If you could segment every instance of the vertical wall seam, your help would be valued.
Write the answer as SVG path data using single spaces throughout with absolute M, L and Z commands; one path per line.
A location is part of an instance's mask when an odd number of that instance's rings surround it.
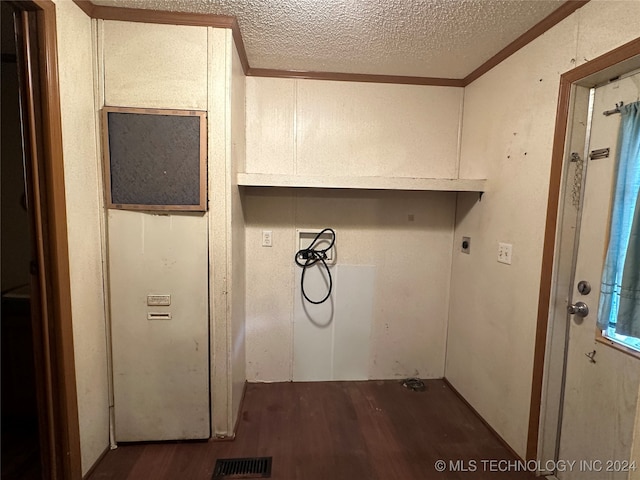
M 207 31 L 207 138 L 207 208 L 207 230 L 208 260 L 209 264 L 208 273 L 208 294 L 209 354 L 209 399 L 210 405 L 209 416 L 211 437 L 216 435 L 215 412 L 215 381 L 216 373 L 215 366 L 217 362 L 216 340 L 217 336 L 215 311 L 217 307 L 214 286 L 215 273 L 213 245 L 211 232 L 214 227 L 211 192 L 215 191 L 212 184 L 214 176 L 212 169 L 212 131 L 213 103 L 211 98 L 213 94 L 212 83 L 212 38 L 213 28 L 208 26 Z
M 581 9 L 577 9 L 579 10 L 575 12 L 576 16 L 575 40 L 575 45 L 574 64 L 573 66 L 575 67 L 581 64 L 578 58 L 579 50 L 580 26 L 581 20 Z
M 444 340 L 445 342 L 443 360 L 443 377 L 446 378 L 447 362 L 449 339 L 449 335 L 453 298 L 452 294 L 455 284 L 455 277 L 454 266 L 456 250 L 458 205 L 461 193 L 456 193 L 455 196 L 452 229 L 453 234 L 451 260 L 449 269 L 450 273 L 448 295 L 445 330 Z
M 210 87 L 211 63 L 210 55 L 211 47 L 211 27 L 207 27 L 207 46 L 206 51 L 207 73 L 206 101 L 207 121 L 207 138 L 206 167 L 207 177 L 206 186 L 207 190 L 206 195 L 206 226 L 207 236 L 206 240 L 207 244 L 207 321 L 208 354 L 207 363 L 208 389 L 209 433 L 210 437 L 214 437 L 213 410 L 213 384 L 212 379 L 213 371 L 212 364 L 215 354 L 213 338 L 214 327 L 212 322 L 213 317 L 212 286 L 212 267 L 211 236 L 210 231 L 211 227 L 210 206 L 210 187 L 211 175 L 209 170 L 210 156 L 210 145 L 209 134 L 211 118 L 211 104 L 210 99 L 211 91 Z
M 299 80 L 295 79 L 293 81 L 294 86 L 293 91 L 293 146 L 293 171 L 294 175 L 298 175 L 298 96 Z
M 233 43 L 231 30 L 226 28 L 225 33 L 225 159 L 225 232 L 226 244 L 225 248 L 227 281 L 226 298 L 227 368 L 227 434 L 233 434 L 233 334 L 233 305 L 232 300 L 233 292 L 232 233 L 231 222 L 232 216 L 231 179 L 232 169 L 231 165 L 232 161 L 231 114 L 232 105 Z
M 452 314 L 453 292 L 455 285 L 455 273 L 454 269 L 457 239 L 458 208 L 460 193 L 455 194 L 453 217 L 452 222 L 452 236 L 451 259 L 449 267 L 449 283 L 444 338 L 443 367 L 443 377 L 446 377 L 450 326 Z M 460 102 L 459 112 L 458 131 L 455 173 L 455 178 L 460 178 L 460 174 L 464 120 L 464 108 L 466 99 L 467 87 L 462 87 L 462 96 Z
M 464 120 L 464 107 L 466 95 L 466 87 L 462 87 L 462 95 L 460 100 L 459 113 L 458 131 L 456 160 L 455 171 L 455 178 L 460 179 L 461 156 L 462 144 Z
M 294 381 L 294 367 L 295 333 L 295 322 L 294 315 L 296 296 L 296 275 L 295 264 L 292 260 L 289 269 L 292 280 L 291 287 L 291 294 L 292 302 L 291 307 L 289 310 L 289 319 L 291 340 L 289 343 L 289 380 Z M 298 193 L 296 188 L 291 194 L 292 209 L 291 207 L 292 217 L 291 216 L 292 233 L 292 244 L 295 251 L 296 249 L 295 245 L 297 241 L 296 234 L 297 225 L 296 224 L 298 205 Z
M 291 286 L 291 292 L 292 304 L 289 312 L 291 341 L 289 347 L 289 380 L 294 381 L 294 363 L 295 341 L 295 320 L 294 315 L 296 296 L 296 274 L 295 265 L 292 261 L 290 268 L 290 273 L 293 280 Z M 298 170 L 298 97 L 299 80 L 293 79 L 293 128 L 292 136 L 293 146 L 293 173 L 297 176 Z M 295 252 L 297 243 L 296 233 L 298 213 L 298 190 L 291 191 L 292 213 L 291 223 L 293 234 L 292 244 Z
M 330 323 L 331 333 L 331 346 L 330 350 L 331 354 L 330 363 L 330 380 L 335 380 L 336 378 L 334 367 L 335 363 L 335 307 L 336 303 L 335 299 L 337 295 L 335 293 L 339 291 L 338 278 L 338 265 L 336 265 L 335 269 L 332 267 L 328 267 L 333 269 L 334 273 L 333 287 L 333 291 L 328 301 L 332 303 L 332 312 L 333 312 Z
M 98 163 L 96 173 L 98 189 L 99 223 L 101 246 L 101 251 L 104 319 L 106 356 L 107 366 L 109 441 L 110 449 L 116 449 L 114 406 L 115 402 L 113 369 L 112 332 L 111 324 L 109 255 L 108 244 L 108 221 L 105 201 L 103 159 L 102 160 L 101 109 L 105 103 L 106 94 L 104 72 L 104 20 L 92 19 L 92 35 L 93 65 L 95 132 L 95 139 L 97 162 Z

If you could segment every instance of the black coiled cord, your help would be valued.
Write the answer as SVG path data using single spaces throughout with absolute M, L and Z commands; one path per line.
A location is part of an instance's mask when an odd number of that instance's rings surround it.
M 326 252 L 330 250 L 333 246 L 336 238 L 334 229 L 326 228 L 319 232 L 309 246 L 305 249 L 299 250 L 295 255 L 294 259 L 296 264 L 302 268 L 301 283 L 301 289 L 303 297 L 310 303 L 315 304 L 319 304 L 323 303 L 330 297 L 332 290 L 332 279 L 329 267 L 326 262 L 327 256 Z M 306 270 L 320 261 L 327 272 L 329 282 L 328 291 L 325 297 L 318 301 L 315 301 L 309 298 L 305 291 L 304 282 Z M 321 236 L 328 232 L 331 234 L 331 240 L 328 246 L 323 249 L 318 249 L 314 248 L 316 244 L 321 238 Z

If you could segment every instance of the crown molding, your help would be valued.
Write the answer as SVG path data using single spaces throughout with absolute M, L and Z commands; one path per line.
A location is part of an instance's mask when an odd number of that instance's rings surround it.
M 564 2 L 561 6 L 522 35 L 508 45 L 464 78 L 464 86 L 468 85 L 480 77 L 525 46 L 540 36 L 573 13 L 578 9 L 585 5 L 590 0 L 569 0 Z
M 460 79 L 407 76 L 305 71 L 253 68 L 249 64 L 239 25 L 236 17 L 224 15 L 161 11 L 95 5 L 91 0 L 73 0 L 89 17 L 97 19 L 149 23 L 214 27 L 231 29 L 233 37 L 245 75 L 259 77 L 308 79 L 359 82 L 458 87 L 465 87 L 566 18 L 590 0 L 568 0 L 548 16 L 519 37 L 464 78 Z
M 436 78 L 430 77 L 388 75 L 372 74 L 345 73 L 331 72 L 303 71 L 254 68 L 249 68 L 248 76 L 282 78 L 307 79 L 341 81 L 354 82 L 385 83 L 415 85 L 444 86 L 455 87 L 464 87 L 463 79 Z
M 237 20 L 235 16 L 180 12 L 158 11 L 152 10 L 102 6 L 93 4 L 90 0 L 73 0 L 89 17 L 97 19 L 147 23 L 178 25 L 197 26 L 231 29 L 245 75 L 248 74 L 249 68 L 246 52 Z

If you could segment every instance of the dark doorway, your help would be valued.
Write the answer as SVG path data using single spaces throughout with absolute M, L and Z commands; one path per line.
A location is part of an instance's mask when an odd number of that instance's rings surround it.
M 12 425 L 6 410 L 15 399 L 5 400 L 4 395 L 26 395 L 31 388 L 30 401 L 20 401 L 19 407 L 33 406 L 32 388 L 35 383 L 39 451 L 29 465 L 39 468 L 40 478 L 48 480 L 81 479 L 80 446 L 72 328 L 62 134 L 57 57 L 56 5 L 50 0 L 2 0 L 2 23 L 2 144 L 20 139 L 22 171 L 17 166 L 14 172 L 15 182 L 7 190 L 14 186 L 20 199 L 17 205 L 24 205 L 21 222 L 27 217 L 27 237 L 17 242 L 26 251 L 28 280 L 13 287 L 2 285 L 2 328 L 11 311 L 15 313 L 17 323 L 30 318 L 25 329 L 31 329 L 31 352 L 27 355 L 29 335 L 22 330 L 19 334 L 25 343 L 20 349 L 18 339 L 8 344 L 3 330 L 3 370 L 2 427 Z M 15 199 L 2 195 L 2 242 L 18 231 L 17 222 L 5 222 L 5 204 L 9 208 Z M 13 104 L 14 116 L 16 98 L 19 105 L 18 134 L 11 114 L 5 115 L 5 108 Z M 8 260 L 23 258 L 10 247 L 8 253 L 2 252 L 2 268 Z M 4 177 L 5 162 L 16 162 L 2 149 L 2 173 Z M 5 90 L 11 81 L 17 84 L 18 95 Z M 18 386 L 5 387 L 5 379 L 18 378 Z M 12 422 L 21 426 L 20 433 L 25 433 L 27 423 L 18 419 Z M 5 441 L 3 429 L 2 447 L 11 447 L 13 442 Z M 18 474 L 17 478 L 32 478 L 27 471 Z M 19 359 L 11 357 L 12 348 L 18 350 Z M 4 368 L 15 368 L 15 374 L 5 374 Z M 3 450 L 2 467 L 8 461 Z M 5 73 L 14 72 L 5 83 Z M 24 258 L 15 263 L 24 265 Z M 12 358 L 5 363 L 5 354 Z M 9 300 L 5 307 L 4 296 Z M 25 448 L 15 449 L 23 453 Z
M 28 210 L 25 152 L 23 146 L 19 89 L 19 71 L 14 23 L 14 10 L 10 4 L 1 1 L 0 19 L 2 36 L 1 41 L 2 62 L 1 77 L 1 146 L 0 169 L 1 193 L 1 363 L 1 434 L 2 480 L 25 479 L 42 479 L 38 407 L 34 358 L 34 348 L 32 315 L 37 312 L 32 309 L 31 297 L 32 293 L 30 268 L 33 258 L 33 239 L 30 229 L 30 215 L 34 214 Z

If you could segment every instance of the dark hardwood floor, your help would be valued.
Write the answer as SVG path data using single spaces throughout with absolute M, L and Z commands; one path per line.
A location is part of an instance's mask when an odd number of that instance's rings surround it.
M 515 460 L 513 456 L 442 380 L 429 380 L 425 392 L 414 392 L 393 381 L 248 384 L 236 440 L 225 442 L 192 442 L 125 445 L 108 453 L 90 476 L 90 480 L 134 480 L 138 479 L 169 480 L 203 480 L 211 478 L 217 458 L 273 456 L 272 478 L 283 480 L 375 480 L 448 479 L 473 480 L 503 478 L 516 480 L 537 478 L 531 473 L 513 471 L 499 472 L 506 464 L 489 463 L 489 460 Z M 446 470 L 438 473 L 435 466 L 438 460 L 445 460 Z

